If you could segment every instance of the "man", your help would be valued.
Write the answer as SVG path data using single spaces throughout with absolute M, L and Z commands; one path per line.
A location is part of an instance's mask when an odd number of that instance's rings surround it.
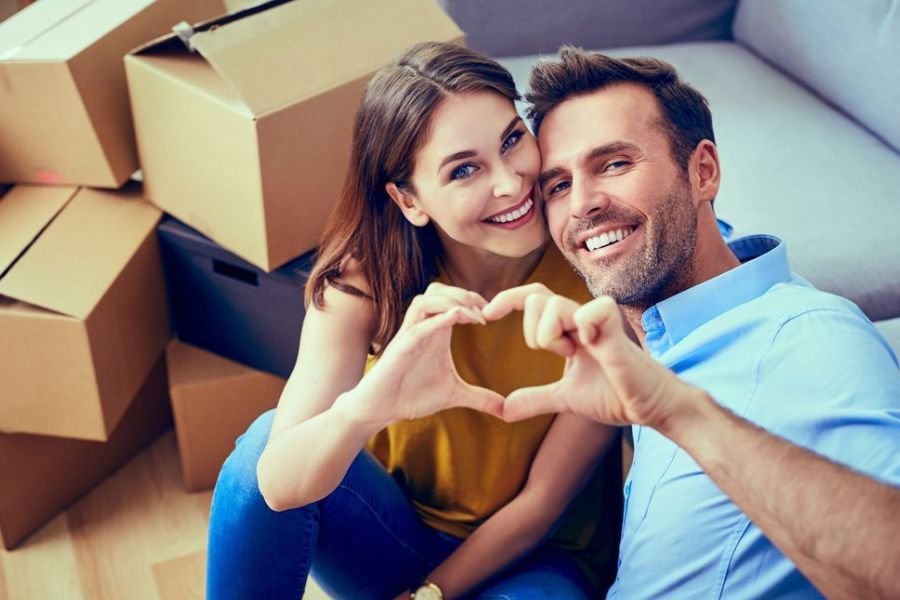
M 634 424 L 635 457 L 625 489 L 625 508 L 618 579 L 608 595 L 619 598 L 802 597 L 897 597 L 900 548 L 900 467 L 900 379 L 896 357 L 861 312 L 849 301 L 818 291 L 790 271 L 784 243 L 765 235 L 724 243 L 711 208 L 719 186 L 719 164 L 708 107 L 702 95 L 680 81 L 670 65 L 650 59 L 616 59 L 563 47 L 559 60 L 534 67 L 528 99 L 544 162 L 540 183 L 551 236 L 598 299 L 582 307 L 535 285 L 500 292 L 482 312 L 491 321 L 515 309 L 524 310 L 525 337 L 531 347 L 550 349 L 569 358 L 560 383 L 515 392 L 505 401 L 504 417 L 514 420 L 545 412 L 573 411 L 606 423 Z M 631 342 L 622 323 L 622 314 L 646 352 Z

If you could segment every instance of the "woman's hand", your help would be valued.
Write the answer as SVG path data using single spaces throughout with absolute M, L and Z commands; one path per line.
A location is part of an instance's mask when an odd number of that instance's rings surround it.
M 376 364 L 352 391 L 338 398 L 335 407 L 352 410 L 357 418 L 383 426 L 399 420 L 424 417 L 449 408 L 467 407 L 500 417 L 504 398 L 492 391 L 466 383 L 460 377 L 452 360 L 450 345 L 453 326 L 459 324 L 486 324 L 480 310 L 487 303 L 479 294 L 433 282 L 425 292 L 412 301 L 399 331 L 387 346 Z

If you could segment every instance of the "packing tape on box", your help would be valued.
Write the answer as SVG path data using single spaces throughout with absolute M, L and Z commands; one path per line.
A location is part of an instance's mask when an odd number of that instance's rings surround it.
M 190 52 L 194 53 L 196 50 L 191 40 L 195 33 L 195 31 L 191 25 L 185 21 L 181 21 L 172 27 L 173 32 L 184 44 Z

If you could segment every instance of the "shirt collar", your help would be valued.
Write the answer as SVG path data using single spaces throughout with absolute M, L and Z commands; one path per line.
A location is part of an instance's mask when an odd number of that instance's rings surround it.
M 788 281 L 791 277 L 785 244 L 778 238 L 768 235 L 751 235 L 734 240 L 727 245 L 743 264 L 662 301 L 646 310 L 642 316 L 642 328 L 646 334 L 645 342 L 652 355 L 658 356 L 672 347 L 697 328 L 733 308 L 760 296 L 777 283 Z

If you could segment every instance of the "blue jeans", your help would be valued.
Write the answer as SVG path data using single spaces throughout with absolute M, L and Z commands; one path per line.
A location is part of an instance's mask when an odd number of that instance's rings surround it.
M 255 467 L 266 443 L 275 412 L 271 410 L 259 417 L 236 443 L 236 447 L 222 468 L 213 496 L 209 532 L 207 575 L 207 599 L 298 598 L 310 573 L 331 597 L 354 599 L 390 599 L 417 584 L 463 542 L 423 524 L 400 486 L 369 453 L 360 452 L 341 483 L 328 497 L 304 507 L 281 512 L 270 511 L 259 492 Z M 559 551 L 542 547 L 484 584 L 469 597 L 488 599 L 587 598 L 593 591 L 572 560 Z

